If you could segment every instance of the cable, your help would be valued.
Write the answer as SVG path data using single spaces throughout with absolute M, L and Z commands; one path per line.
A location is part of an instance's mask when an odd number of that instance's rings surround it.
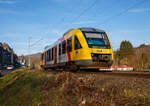
M 42 38 L 30 45 L 32 48 L 34 46 L 42 40 L 44 39 Z
M 92 4 L 85 9 L 75 18 L 71 21 L 71 24 L 78 19 L 86 12 L 95 5 L 98 0 L 95 0 Z M 61 18 L 60 21 L 61 22 L 64 21 L 64 20 L 66 16 L 65 16 Z M 59 22 L 59 27 L 60 25 L 60 24 Z M 56 34 L 57 34 L 57 33 L 56 32 Z
M 105 12 L 102 10 L 106 10 L 105 11 L 109 9 L 113 9 L 111 8 L 115 6 L 113 5 L 117 3 L 116 2 L 118 3 L 122 1 L 114 0 L 113 4 L 112 2 L 111 5 L 107 5 L 102 9 L 100 10 L 102 11 L 97 11 L 100 9 L 96 9 L 97 14 L 93 16 L 96 17 L 96 15 L 100 16 L 101 15 Z
M 71 21 L 69 25 L 71 24 L 78 19 L 87 11 L 95 5 L 98 0 L 95 0 L 92 4 L 85 9 L 75 18 Z M 64 21 L 65 17 L 65 16 L 60 20 Z M 58 33 L 59 33 L 59 32 L 58 31 Z M 57 33 L 56 32 L 56 34 L 57 34 Z
M 60 20 L 59 19 L 55 25 L 59 25 L 57 27 L 59 26 L 64 22 L 65 18 L 67 15 L 64 15 Z M 74 8 L 74 6 L 71 7 L 73 8 L 69 10 L 71 10 L 70 12 L 71 14 Z M 60 31 L 59 31 L 54 34 L 58 35 Z M 52 27 L 54 26 L 53 24 Z
M 90 6 L 85 9 L 73 20 L 72 20 L 71 24 L 78 19 L 86 12 L 91 8 L 94 7 L 94 6 L 98 0 L 95 0 Z
M 121 12 L 114 15 L 108 18 L 101 23 L 96 25 L 96 27 L 100 25 L 102 25 L 113 19 L 115 19 L 113 18 L 121 15 L 127 12 L 131 9 L 135 7 L 140 4 L 142 4 L 148 0 L 142 0 L 142 1 L 135 4 L 125 9 Z

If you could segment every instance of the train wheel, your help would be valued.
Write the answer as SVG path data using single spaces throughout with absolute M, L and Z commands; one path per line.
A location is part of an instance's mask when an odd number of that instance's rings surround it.
M 70 71 L 75 72 L 79 71 L 80 69 L 78 66 L 73 64 L 73 65 L 70 66 Z

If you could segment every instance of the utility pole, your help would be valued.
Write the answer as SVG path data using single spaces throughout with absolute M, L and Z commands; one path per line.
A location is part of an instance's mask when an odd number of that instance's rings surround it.
M 30 57 L 31 53 L 30 49 L 31 51 L 31 47 L 32 47 L 41 41 L 43 38 L 42 38 L 39 40 L 31 44 L 31 38 L 33 37 L 29 37 L 28 40 L 28 66 L 30 70 L 31 66 L 31 55 Z
M 30 45 L 31 47 L 30 43 L 31 37 L 29 37 L 28 40 L 28 65 L 29 69 L 31 65 L 30 60 L 31 62 L 30 57 Z

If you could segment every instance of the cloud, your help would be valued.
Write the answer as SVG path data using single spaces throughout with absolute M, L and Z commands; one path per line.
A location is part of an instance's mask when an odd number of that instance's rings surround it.
M 0 4 L 16 4 L 16 1 L 8 0 L 0 0 Z
M 0 14 L 18 14 L 16 11 L 4 9 L 0 9 Z
M 7 33 L 5 34 L 1 34 L 2 36 L 1 37 L 5 38 L 14 37 L 12 38 L 16 37 L 15 38 L 23 36 L 27 36 L 23 34 L 20 34 L 16 33 L 18 34 L 14 33 Z
M 137 9 L 132 9 L 127 12 L 134 13 L 141 13 L 146 12 L 150 12 L 150 8 L 141 8 Z

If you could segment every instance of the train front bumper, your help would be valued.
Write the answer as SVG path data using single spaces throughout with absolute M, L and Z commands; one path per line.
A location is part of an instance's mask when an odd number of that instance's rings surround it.
M 106 69 L 110 67 L 110 63 L 111 64 L 114 62 L 112 61 L 109 62 L 111 63 L 107 62 L 103 62 L 105 61 L 99 62 L 95 62 L 92 60 L 78 60 L 80 61 L 75 61 L 75 64 L 81 68 L 86 68 L 91 69 L 89 68 L 94 69 L 98 69 L 103 68 L 101 69 Z

